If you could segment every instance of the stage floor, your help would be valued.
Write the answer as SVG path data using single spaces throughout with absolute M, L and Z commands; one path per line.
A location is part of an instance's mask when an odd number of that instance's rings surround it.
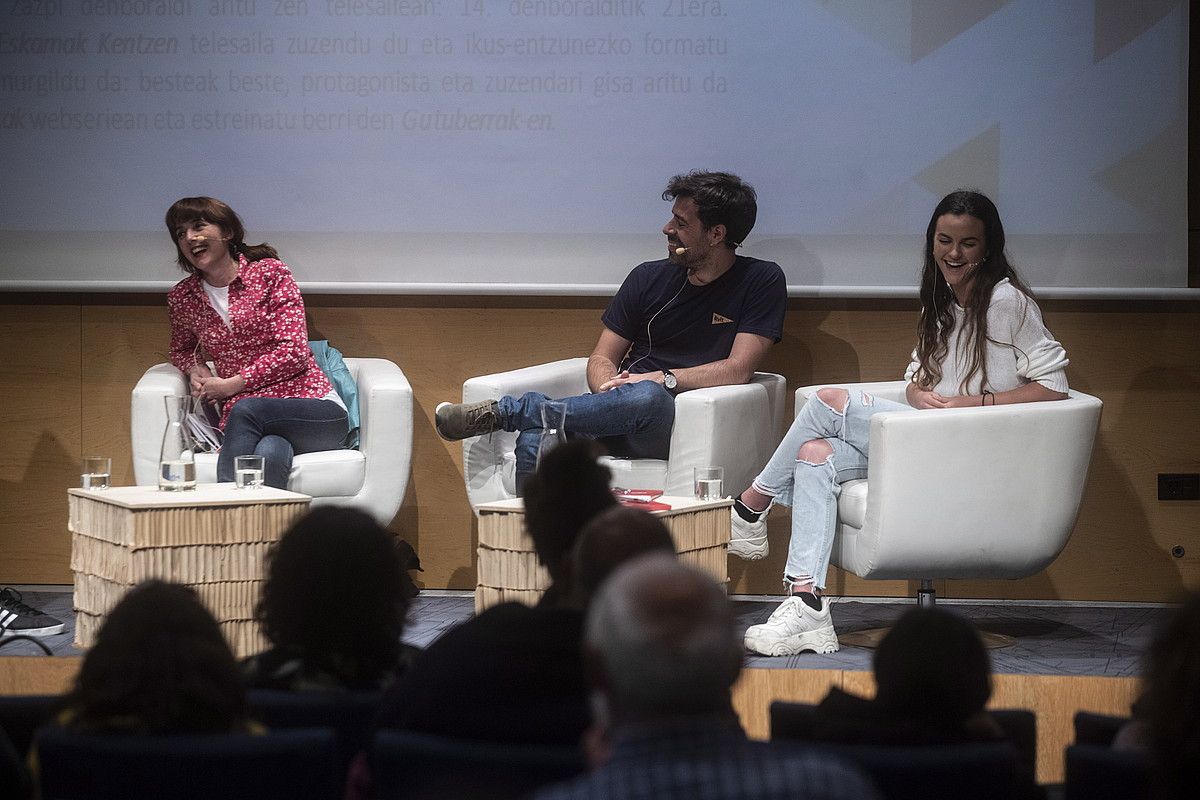
M 1130 677 L 1138 674 L 1139 660 L 1166 608 L 1151 604 L 1088 604 L 1000 602 L 978 603 L 942 600 L 941 607 L 963 615 L 989 631 L 1013 636 L 1015 645 L 991 651 L 994 673 L 1023 675 Z M 426 591 L 415 599 L 404 640 L 424 648 L 447 629 L 471 617 L 474 603 L 470 593 Z M 833 619 L 840 635 L 890 624 L 912 605 L 912 601 L 886 601 L 858 598 L 833 598 Z M 870 671 L 873 650 L 845 645 L 839 652 L 828 655 L 805 654 L 786 657 L 747 656 L 747 668 Z M 73 645 L 74 617 L 69 587 L 53 591 L 23 591 L 25 602 L 65 622 L 64 633 L 40 639 L 58 656 L 82 655 Z M 765 621 L 777 604 L 778 598 L 734 597 L 740 626 L 744 627 Z M 41 650 L 29 642 L 13 642 L 0 649 L 0 655 L 41 655 Z

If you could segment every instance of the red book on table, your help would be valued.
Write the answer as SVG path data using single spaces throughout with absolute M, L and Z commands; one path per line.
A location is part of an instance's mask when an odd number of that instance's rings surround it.
M 657 498 L 663 494 L 662 490 L 652 489 L 632 489 L 614 488 L 614 496 L 623 505 L 648 511 L 670 510 L 672 508 L 669 504 L 658 501 Z

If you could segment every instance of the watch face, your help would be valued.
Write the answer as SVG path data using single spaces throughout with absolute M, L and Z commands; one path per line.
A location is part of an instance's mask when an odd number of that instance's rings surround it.
M 664 379 L 663 384 L 666 389 L 674 389 L 677 384 L 677 379 L 670 371 L 664 371 Z

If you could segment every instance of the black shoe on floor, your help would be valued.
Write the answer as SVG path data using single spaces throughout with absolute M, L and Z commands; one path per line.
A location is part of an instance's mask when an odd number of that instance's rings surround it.
M 60 634 L 64 628 L 64 623 L 22 602 L 22 594 L 9 586 L 0 590 L 0 636 L 9 635 L 48 636 Z

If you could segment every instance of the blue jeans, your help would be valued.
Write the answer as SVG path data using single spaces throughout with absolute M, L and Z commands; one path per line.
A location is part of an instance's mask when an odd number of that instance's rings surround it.
M 639 458 L 664 458 L 668 457 L 675 410 L 674 397 L 656 381 L 647 380 L 622 385 L 605 392 L 580 395 L 561 399 L 566 407 L 564 430 L 569 437 L 582 436 L 599 440 L 611 455 Z M 529 392 L 518 398 L 507 396 L 500 398 L 498 405 L 502 430 L 519 432 L 515 447 L 517 492 L 521 491 L 525 480 L 535 469 L 542 428 L 541 404 L 552 399 L 541 393 Z
M 294 454 L 341 449 L 348 433 L 347 412 L 333 401 L 314 399 L 253 397 L 242 400 L 234 405 L 226 422 L 223 444 L 218 459 L 217 478 L 219 482 L 232 482 L 234 478 L 234 460 L 236 456 L 256 454 L 264 456 L 264 483 L 272 487 L 286 489 Z
M 867 477 L 870 417 L 884 411 L 912 411 L 911 406 L 878 398 L 860 391 L 851 391 L 844 413 L 836 411 L 814 394 L 808 399 L 766 466 L 753 483 L 753 488 L 780 503 L 792 507 L 790 540 L 784 580 L 811 581 L 818 588 L 824 588 L 837 521 L 837 500 L 843 482 Z M 797 457 L 801 446 L 811 440 L 825 440 L 834 450 L 824 463 L 811 463 Z

